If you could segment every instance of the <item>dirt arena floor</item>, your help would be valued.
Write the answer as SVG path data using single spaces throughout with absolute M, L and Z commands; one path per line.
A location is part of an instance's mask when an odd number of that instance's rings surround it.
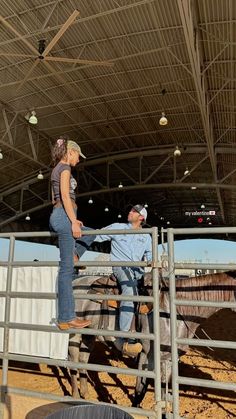
M 194 387 L 182 387 L 180 391 L 180 414 L 186 418 L 202 419 L 206 418 L 223 419 L 236 417 L 236 392 Z M 192 347 L 185 355 L 181 357 L 180 374 L 186 376 L 232 382 L 236 383 L 236 351 L 218 349 L 214 350 L 197 347 Z M 26 388 L 31 390 L 62 395 L 70 395 L 70 388 L 67 370 L 49 366 L 17 363 L 10 363 L 9 385 Z M 112 374 L 89 372 L 89 389 L 90 399 L 121 405 L 131 405 L 132 395 L 134 391 L 135 378 L 122 375 L 116 376 Z M 64 407 L 63 403 L 59 403 L 13 395 L 9 396 L 4 419 L 39 419 L 56 410 Z M 221 310 L 205 322 L 204 329 L 212 339 L 222 339 L 236 341 L 236 314 L 228 310 Z M 127 358 L 121 359 L 112 354 L 101 344 L 97 343 L 96 348 L 91 358 L 92 362 L 121 367 L 134 367 L 134 360 Z M 145 408 L 151 408 L 153 404 L 153 388 L 151 383 L 142 405 Z M 206 338 L 198 328 L 197 333 L 199 337 Z

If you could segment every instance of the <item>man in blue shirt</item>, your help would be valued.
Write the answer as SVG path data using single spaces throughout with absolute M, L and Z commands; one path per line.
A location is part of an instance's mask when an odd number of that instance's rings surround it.
M 102 235 L 98 235 L 94 238 L 93 236 L 84 236 L 80 242 L 85 242 L 88 246 L 93 240 L 100 242 L 109 240 L 111 243 L 111 261 L 141 261 L 145 258 L 148 262 L 152 260 L 152 246 L 150 234 L 132 234 L 110 235 L 105 233 Z M 120 285 L 122 291 L 122 295 L 128 295 L 132 296 L 137 295 L 137 282 L 142 276 L 144 272 L 143 268 L 138 267 L 113 267 L 113 273 Z M 147 219 L 147 212 L 143 205 L 137 204 L 130 211 L 128 215 L 128 223 L 114 223 L 102 229 L 105 230 L 121 230 L 140 229 Z M 130 331 L 132 321 L 134 314 L 134 305 L 133 301 L 120 301 L 120 311 L 119 324 L 120 330 L 126 332 Z M 116 340 L 115 344 L 119 350 L 128 355 L 135 356 L 143 350 L 141 344 L 132 339 L 127 340 L 120 338 Z M 77 244 L 77 251 L 80 257 L 85 250 L 87 250 Z

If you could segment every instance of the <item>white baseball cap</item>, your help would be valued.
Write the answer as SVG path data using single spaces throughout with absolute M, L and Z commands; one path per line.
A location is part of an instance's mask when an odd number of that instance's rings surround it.
M 146 222 L 147 216 L 147 212 L 146 208 L 142 205 L 140 204 L 137 204 L 131 208 L 133 209 L 137 212 L 142 216 L 143 216 L 145 222 Z
M 70 140 L 68 141 L 67 142 L 67 149 L 72 149 L 78 152 L 80 156 L 84 158 L 85 160 L 86 158 L 86 157 L 82 152 L 80 146 L 74 141 Z

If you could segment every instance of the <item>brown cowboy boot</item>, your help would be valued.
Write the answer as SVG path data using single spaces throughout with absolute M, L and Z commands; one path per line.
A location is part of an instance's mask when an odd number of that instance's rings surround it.
M 123 354 L 127 355 L 131 357 L 136 357 L 142 351 L 142 347 L 141 343 L 137 342 L 135 338 L 130 337 L 123 345 L 122 350 Z M 133 317 L 132 322 L 130 327 L 131 337 L 133 332 L 136 332 L 136 317 L 134 314 Z
M 74 254 L 74 264 L 76 264 L 80 259 L 78 255 Z M 76 266 L 75 268 L 74 266 L 74 270 L 76 268 L 80 270 L 85 270 L 86 268 L 86 266 Z
M 137 357 L 142 350 L 142 346 L 141 343 L 138 342 L 130 343 L 128 341 L 123 344 L 122 351 L 123 354 L 128 356 L 131 357 Z
M 76 317 L 76 318 L 70 321 L 66 322 L 59 322 L 57 325 L 60 330 L 65 330 L 78 328 L 79 329 L 84 328 L 90 325 L 91 323 L 91 321 L 89 320 L 82 320 Z

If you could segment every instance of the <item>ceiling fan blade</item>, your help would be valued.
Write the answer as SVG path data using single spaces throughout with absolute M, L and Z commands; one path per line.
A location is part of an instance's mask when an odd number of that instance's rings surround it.
M 25 82 L 26 82 L 30 75 L 33 71 L 34 69 L 37 65 L 39 61 L 38 57 L 33 64 L 30 69 L 27 73 L 24 78 L 20 83 L 20 84 L 17 88 L 15 92 L 16 93 L 18 93 L 21 89 Z
M 32 58 L 36 58 L 36 56 L 32 54 L 32 55 L 27 54 L 7 53 L 2 53 L 1 51 L 0 56 L 7 57 L 19 57 Z
M 76 64 L 76 63 L 81 64 L 96 65 L 109 66 L 109 67 L 113 66 L 113 63 L 108 61 L 97 61 L 81 59 L 77 59 L 60 57 L 59 57 L 48 56 L 43 59 L 46 61 L 62 62 Z
M 23 35 L 18 32 L 8 21 L 4 19 L 4 17 L 0 15 L 0 22 L 7 28 L 17 36 L 19 40 L 20 40 L 26 44 L 32 52 L 36 54 L 36 56 L 38 56 L 38 52 L 36 48 L 31 45 L 27 40 L 28 39 L 25 39 Z
M 78 16 L 81 13 L 77 10 L 75 10 L 71 15 L 60 29 L 58 32 L 47 46 L 44 51 L 42 55 L 44 56 L 42 57 L 46 57 L 53 47 L 58 41 L 64 33 L 74 21 Z

